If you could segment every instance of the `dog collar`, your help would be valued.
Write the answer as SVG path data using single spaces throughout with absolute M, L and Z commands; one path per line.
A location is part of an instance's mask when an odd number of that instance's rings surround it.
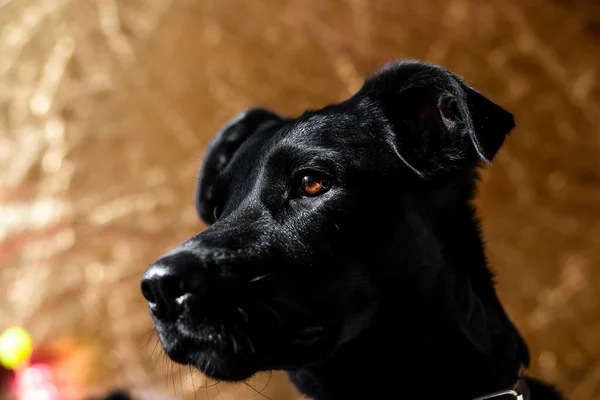
M 529 391 L 526 379 L 524 375 L 524 367 L 525 366 L 521 365 L 519 370 L 518 377 L 517 381 L 511 388 L 491 393 L 478 397 L 477 397 L 472 400 L 498 400 L 502 399 L 519 400 L 530 400 Z

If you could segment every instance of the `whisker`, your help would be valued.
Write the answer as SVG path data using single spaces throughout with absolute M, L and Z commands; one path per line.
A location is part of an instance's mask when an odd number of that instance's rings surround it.
M 217 392 L 218 399 L 219 398 L 221 398 L 221 394 L 219 388 L 219 386 L 217 385 L 215 385 L 215 389 Z
M 194 393 L 196 398 L 196 389 L 200 388 L 201 390 L 202 388 L 206 389 L 207 394 L 206 398 L 208 399 L 208 389 L 213 387 L 217 387 L 221 382 L 219 381 L 215 381 L 206 374 L 201 372 L 203 376 L 203 377 L 206 381 L 206 385 L 197 386 L 195 385 L 194 378 L 194 371 L 188 364 L 189 374 L 191 377 L 192 381 L 192 385 L 194 389 Z M 213 383 L 209 382 L 213 381 Z M 210 365 L 210 362 L 209 364 L 206 365 Z
M 184 393 L 182 379 L 183 381 L 183 379 L 181 371 L 181 365 L 178 365 L 179 369 L 180 386 L 181 392 L 183 397 Z
M 245 338 L 249 345 L 251 353 L 255 353 L 255 348 L 249 336 L 244 334 L 239 328 L 238 324 L 236 323 L 234 323 L 233 327 L 241 336 L 241 337 Z
M 250 347 L 251 353 L 255 353 L 255 348 L 249 336 L 246 336 L 246 338 Z
M 160 342 L 158 338 L 157 338 L 156 342 L 152 351 L 150 358 L 152 360 L 154 356 L 156 349 L 159 343 Z
M 209 399 L 209 387 L 206 383 L 205 385 L 206 399 Z M 206 379 L 208 382 L 208 377 L 206 375 L 205 373 Z
M 172 362 L 170 362 L 171 369 L 171 373 L 173 388 L 175 395 L 176 393 L 175 381 L 174 374 L 174 363 Z
M 224 345 L 225 346 L 224 342 L 222 339 L 223 336 L 225 336 L 225 328 L 223 324 L 221 324 L 220 327 L 220 331 L 217 336 L 219 340 L 220 348 L 221 353 L 224 349 Z
M 224 348 L 223 342 L 222 335 L 223 334 L 219 333 L 217 335 L 218 340 L 220 344 L 220 351 L 223 351 L 223 346 Z
M 274 309 L 267 304 L 261 301 L 259 301 L 259 305 L 260 304 L 274 315 L 280 325 L 283 325 L 283 322 L 281 318 Z
M 211 365 L 211 361 L 212 360 L 208 359 L 205 369 L 206 376 L 207 375 L 211 375 L 209 371 L 210 365 Z
M 264 394 L 260 391 L 259 391 L 251 385 L 245 380 L 244 379 L 243 383 L 250 388 L 255 392 L 260 395 L 269 400 L 274 400 Z
M 269 371 L 269 378 L 267 382 L 264 387 L 260 390 L 261 394 L 262 394 L 263 391 L 266 390 L 266 389 L 270 383 L 272 378 L 272 371 Z
M 165 379 L 165 385 L 168 389 L 168 360 L 167 358 L 163 356 L 163 361 L 164 359 L 163 366 L 164 373 Z
M 149 333 L 150 333 L 149 337 L 145 345 L 144 346 L 144 350 L 147 351 L 149 344 L 153 337 L 156 332 L 153 328 Z
M 194 393 L 194 399 L 197 400 L 196 386 L 195 385 L 193 372 L 191 369 L 190 365 L 186 366 L 188 367 L 189 374 L 191 378 L 192 382 L 192 385 Z
M 165 385 L 168 389 L 169 385 L 169 375 L 167 369 L 167 359 L 164 355 L 164 353 L 162 353 L 163 355 L 162 369 L 163 369 L 165 376 Z
M 209 388 L 216 387 L 222 382 L 218 381 L 213 381 L 215 382 L 209 385 L 208 384 L 204 386 L 200 386 L 200 388 Z M 212 379 L 207 376 L 205 376 L 205 378 L 207 381 Z
M 249 280 L 248 283 L 255 283 L 265 279 L 271 275 L 272 273 L 270 272 L 263 275 L 261 275 L 257 277 L 255 277 Z
M 248 317 L 246 313 L 241 307 L 237 307 L 238 312 L 241 314 L 244 319 L 247 324 L 249 321 Z
M 168 362 L 169 360 L 166 354 L 164 352 L 162 353 L 164 362 L 163 363 L 163 369 L 165 373 L 165 385 L 168 389 Z
M 238 345 L 236 340 L 234 336 L 232 335 L 231 337 L 233 346 L 234 354 L 238 354 L 237 353 L 239 349 L 238 350 Z

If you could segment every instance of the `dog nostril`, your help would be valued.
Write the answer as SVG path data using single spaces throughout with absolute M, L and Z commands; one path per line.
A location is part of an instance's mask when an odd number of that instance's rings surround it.
M 142 293 L 145 299 L 150 303 L 156 303 L 156 299 L 153 291 L 152 290 L 150 283 L 147 281 L 142 281 L 141 287 Z

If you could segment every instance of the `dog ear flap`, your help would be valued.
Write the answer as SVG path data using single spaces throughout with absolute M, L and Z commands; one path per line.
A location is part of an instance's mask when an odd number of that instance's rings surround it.
M 214 212 L 217 200 L 213 185 L 217 176 L 225 169 L 241 145 L 252 135 L 287 119 L 265 108 L 251 108 L 240 113 L 219 130 L 207 147 L 199 173 L 195 196 L 195 205 L 198 216 L 207 223 L 214 223 L 215 219 Z
M 481 93 L 467 85 L 463 84 L 463 89 L 466 93 L 466 109 L 464 111 L 469 136 L 474 147 L 480 158 L 486 162 L 490 162 L 502 145 L 507 135 L 512 131 L 515 126 L 514 116 L 509 112 L 481 94 Z
M 487 98 L 475 89 L 457 80 L 459 85 L 437 93 L 436 111 L 428 110 L 421 110 L 422 115 L 427 117 L 442 120 L 442 129 L 432 133 L 447 137 L 427 138 L 428 143 L 437 143 L 437 159 L 441 168 L 451 169 L 455 161 L 462 158 L 469 161 L 486 162 L 491 162 L 509 134 L 515 126 L 514 118 L 512 114 Z M 472 157 L 474 153 L 476 157 L 474 161 Z
M 407 165 L 421 176 L 428 176 L 440 170 L 450 170 L 492 160 L 515 125 L 513 115 L 465 83 L 453 73 L 443 68 L 423 63 L 409 61 L 387 66 L 366 82 L 363 91 L 376 98 L 382 107 L 396 137 L 397 149 L 402 159 Z

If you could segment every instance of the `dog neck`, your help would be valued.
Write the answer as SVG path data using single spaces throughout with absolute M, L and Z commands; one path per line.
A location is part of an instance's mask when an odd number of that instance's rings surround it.
M 317 400 L 332 400 L 358 398 L 388 398 L 469 399 L 512 387 L 518 379 L 519 366 L 523 363 L 516 354 L 505 354 L 500 350 L 484 356 L 467 340 L 459 329 L 450 325 L 441 325 L 436 327 L 438 334 L 429 337 L 426 341 L 409 343 L 401 332 L 414 327 L 402 325 L 411 323 L 401 318 L 393 323 L 375 326 L 362 336 L 339 349 L 331 358 L 323 362 L 288 372 L 291 380 L 304 395 Z M 507 334 L 493 338 L 499 349 L 511 347 L 516 339 Z
M 491 274 L 487 267 L 477 223 L 472 214 L 473 210 L 469 206 L 458 212 L 450 213 L 461 222 L 445 221 L 441 226 L 462 227 L 460 232 L 433 232 L 443 244 L 440 248 L 449 249 L 440 258 L 444 265 L 438 266 L 444 271 L 455 271 L 455 274 L 444 274 L 430 293 L 437 293 L 437 301 L 403 307 L 394 299 L 385 299 L 384 304 L 391 304 L 388 308 L 380 311 L 380 316 L 367 332 L 338 349 L 328 360 L 288 372 L 290 379 L 304 395 L 317 400 L 336 400 L 356 398 L 415 398 L 467 400 L 512 387 L 519 379 L 519 367 L 529 365 L 529 355 L 526 345 L 505 312 L 496 294 Z

